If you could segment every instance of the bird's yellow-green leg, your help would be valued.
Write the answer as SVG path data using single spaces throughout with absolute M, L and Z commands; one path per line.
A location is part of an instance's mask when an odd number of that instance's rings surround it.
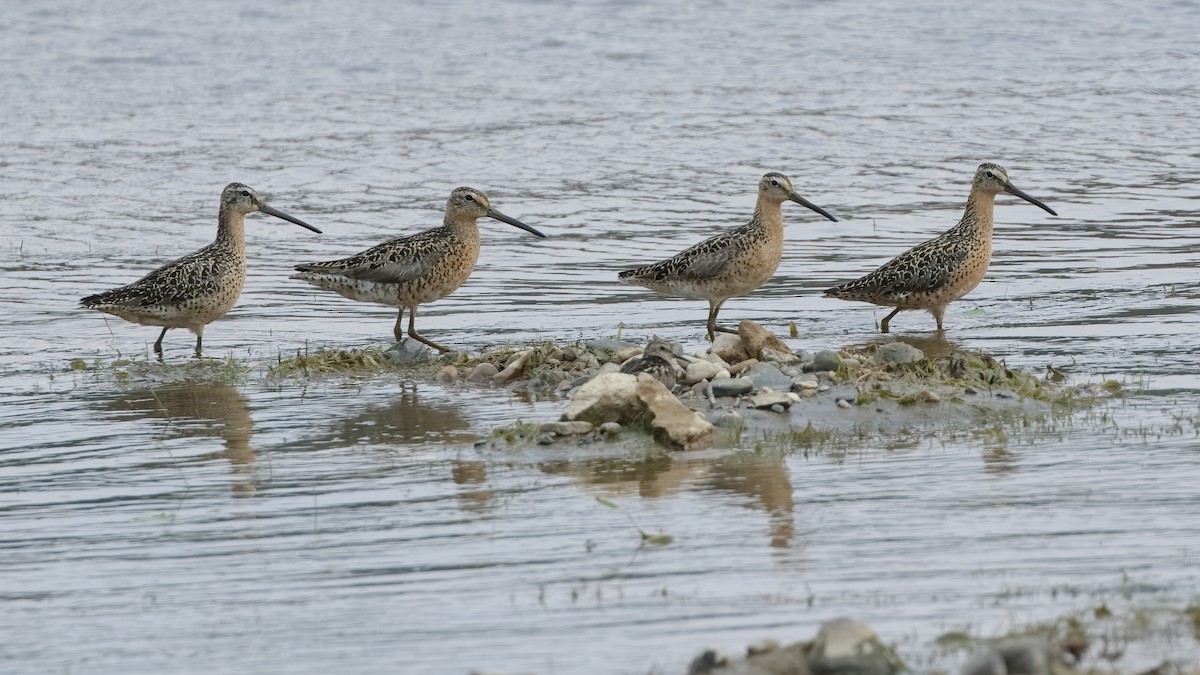
M 451 351 L 448 347 L 442 346 L 427 339 L 418 334 L 415 330 L 415 324 L 416 306 L 409 308 L 410 313 L 409 317 L 408 334 L 410 337 L 443 353 Z
M 399 307 L 398 315 L 394 327 L 394 337 L 397 342 L 402 341 L 404 335 L 402 323 L 404 315 L 404 307 Z
M 890 320 L 898 314 L 901 310 L 898 308 L 896 308 L 883 319 L 881 323 L 881 333 L 889 333 L 889 326 Z
M 165 326 L 153 346 L 153 351 L 157 354 L 161 356 L 163 350 L 162 346 L 162 342 L 164 338 L 166 333 L 169 328 Z
M 718 326 L 716 324 L 717 315 L 726 300 L 723 299 L 718 302 L 710 301 L 710 307 L 709 316 L 707 324 L 708 334 L 708 339 L 712 342 L 715 338 L 715 332 L 738 333 L 736 329 Z

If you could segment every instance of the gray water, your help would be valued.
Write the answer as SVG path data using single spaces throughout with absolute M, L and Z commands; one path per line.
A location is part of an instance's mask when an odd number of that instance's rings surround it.
M 940 2 L 392 3 L 350 2 L 6 3 L 0 23 L 0 671 L 16 673 L 397 672 L 676 673 L 700 648 L 805 638 L 831 616 L 863 618 L 922 667 L 955 668 L 959 656 L 932 647 L 940 632 L 966 629 L 986 635 L 1095 606 L 1183 605 L 1199 600 L 1200 220 L 1199 5 L 1183 2 Z M 384 239 L 438 224 L 446 195 L 459 184 L 486 190 L 497 208 L 550 234 L 544 241 L 487 220 L 478 270 L 455 295 L 421 309 L 421 331 L 442 343 L 474 350 L 497 342 L 661 333 L 700 348 L 705 305 L 615 284 L 616 270 L 657 259 L 749 218 L 758 176 L 777 169 L 840 223 L 785 205 L 789 240 L 776 278 L 722 310 L 727 323 L 750 317 L 782 332 L 794 320 L 804 349 L 871 342 L 881 309 L 820 298 L 820 289 L 855 277 L 957 222 L 973 169 L 983 160 L 1002 163 L 1017 186 L 1058 209 L 1058 219 L 1012 197 L 999 197 L 994 259 L 987 281 L 946 315 L 950 340 L 1034 371 L 1053 364 L 1079 382 L 1119 379 L 1130 393 L 1101 410 L 1016 433 L 917 434 L 908 443 L 871 442 L 848 453 L 717 452 L 675 455 L 475 448 L 473 442 L 504 423 L 555 418 L 562 403 L 515 398 L 504 391 L 408 382 L 395 376 L 264 381 L 264 365 L 306 347 L 379 345 L 391 334 L 392 310 L 351 302 L 286 279 L 293 263 L 340 257 Z M 234 179 L 257 187 L 277 207 L 326 230 L 322 237 L 258 214 L 249 221 L 250 276 L 238 307 L 206 331 L 206 353 L 250 363 L 252 375 L 233 384 L 189 363 L 191 335 L 168 334 L 166 361 L 191 374 L 177 382 L 68 367 L 146 357 L 157 331 L 75 308 L 78 297 L 121 284 L 212 240 L 219 189 Z M 639 549 L 636 528 L 595 496 L 619 503 L 645 530 L 673 535 L 670 546 Z M 892 322 L 901 336 L 928 336 L 932 318 L 907 312 Z M 1129 655 L 1132 668 L 1195 645 Z

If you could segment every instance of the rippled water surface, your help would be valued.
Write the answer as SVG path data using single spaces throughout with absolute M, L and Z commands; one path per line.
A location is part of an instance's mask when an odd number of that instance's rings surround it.
M 0 644 L 3 672 L 464 672 L 611 673 L 679 672 L 699 648 L 808 637 L 822 619 L 853 614 L 923 664 L 955 667 L 930 645 L 945 630 L 993 633 L 1102 602 L 1186 604 L 1200 600 L 1200 440 L 1200 90 L 1199 5 L 1181 2 L 970 3 L 950 2 L 336 2 L 59 2 L 7 3 L 0 29 Z M 701 346 L 705 305 L 615 284 L 615 271 L 653 260 L 748 219 L 758 176 L 771 169 L 790 174 L 800 193 L 840 217 L 836 224 L 789 204 L 785 257 L 773 281 L 722 310 L 726 322 L 750 317 L 780 331 L 794 320 L 804 349 L 870 342 L 882 309 L 820 298 L 821 289 L 855 277 L 957 222 L 973 170 L 982 160 L 1003 163 L 1015 184 L 1059 210 L 1057 219 L 1011 196 L 998 198 L 994 257 L 987 281 L 947 313 L 949 339 L 1033 370 L 1053 365 L 1081 381 L 1117 378 L 1133 393 L 1101 410 L 1014 433 L 923 434 L 906 443 L 873 442 L 847 453 L 725 452 L 677 454 L 476 449 L 474 441 L 513 419 L 553 419 L 562 404 L 389 377 L 272 382 L 187 363 L 193 338 L 179 330 L 168 335 L 166 360 L 188 375 L 177 381 L 69 369 L 68 364 L 146 357 L 157 331 L 75 308 L 78 297 L 121 284 L 212 240 L 219 189 L 234 179 L 257 187 L 279 208 L 325 229 L 322 237 L 259 214 L 247 219 L 251 271 L 239 306 L 205 332 L 207 354 L 262 365 L 305 346 L 378 344 L 390 335 L 393 310 L 354 303 L 287 279 L 292 264 L 343 256 L 386 238 L 436 225 L 448 190 L 463 184 L 486 190 L 497 208 L 550 234 L 542 241 L 495 221 L 480 222 L 485 245 L 473 279 L 451 297 L 421 309 L 422 332 L 443 343 L 474 349 L 508 340 L 662 334 Z M 672 534 L 671 546 L 639 549 L 635 526 L 593 498 L 614 500 L 645 530 Z M 907 312 L 892 322 L 901 335 L 928 336 L 932 318 Z

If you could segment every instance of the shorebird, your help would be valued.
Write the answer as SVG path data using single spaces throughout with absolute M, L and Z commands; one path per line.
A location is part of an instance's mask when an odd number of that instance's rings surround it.
M 796 193 L 789 178 L 781 173 L 770 172 L 759 180 L 757 203 L 752 219 L 746 224 L 693 245 L 673 257 L 654 264 L 620 272 L 618 278 L 625 282 L 645 287 L 660 293 L 708 301 L 707 337 L 714 340 L 715 331 L 737 333 L 735 329 L 716 326 L 717 314 L 726 300 L 746 294 L 761 286 L 773 276 L 781 260 L 783 237 L 782 203 L 789 200 L 800 204 L 836 222 L 836 218 Z
M 622 365 L 620 372 L 635 375 L 640 372 L 646 372 L 666 386 L 668 390 L 672 390 L 677 382 L 677 371 L 676 358 L 682 358 L 682 354 L 668 341 L 653 337 L 649 342 L 642 355 L 634 358 Z
M 983 163 L 976 170 L 963 216 L 958 224 L 939 236 L 908 250 L 869 274 L 858 279 L 825 291 L 826 297 L 865 302 L 896 308 L 881 321 L 881 332 L 888 333 L 890 320 L 903 310 L 928 310 L 935 318 L 938 332 L 943 332 L 943 317 L 948 305 L 973 290 L 985 276 L 990 261 L 993 230 L 993 211 L 995 196 L 1003 192 L 1019 197 L 1054 215 L 1058 215 L 1053 209 L 1012 185 L 1004 168 L 992 163 Z
M 447 202 L 443 226 L 413 235 L 389 240 L 352 256 L 338 260 L 297 265 L 299 273 L 291 277 L 340 294 L 349 299 L 382 304 L 399 308 L 393 333 L 397 342 L 403 338 L 402 323 L 405 310 L 409 311 L 408 336 L 443 353 L 451 350 L 418 335 L 414 325 L 417 306 L 448 296 L 467 280 L 475 267 L 480 248 L 480 236 L 476 221 L 482 217 L 489 217 L 545 238 L 545 234 L 492 208 L 486 195 L 472 188 L 461 187 L 453 190 Z
M 186 328 L 197 335 L 195 355 L 200 358 L 204 327 L 227 313 L 236 303 L 242 290 L 246 275 L 244 220 L 246 214 L 259 211 L 296 224 L 317 233 L 321 230 L 267 205 L 253 188 L 235 182 L 225 186 L 221 196 L 216 240 L 206 247 L 164 265 L 131 284 L 80 299 L 80 306 L 101 311 L 138 324 L 164 327 L 152 349 L 161 357 L 163 337 L 170 328 Z

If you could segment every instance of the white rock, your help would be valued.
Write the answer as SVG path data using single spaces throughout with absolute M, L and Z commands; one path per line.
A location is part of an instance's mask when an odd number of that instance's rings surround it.
M 696 361 L 689 364 L 686 371 L 685 382 L 690 385 L 703 380 L 712 380 L 723 368 L 717 364 L 709 361 Z
M 706 438 L 714 428 L 702 415 L 687 408 L 660 382 L 646 373 L 639 373 L 636 382 L 636 396 L 646 410 L 653 435 L 658 442 L 667 447 L 689 449 Z
M 623 373 L 606 373 L 597 376 L 582 385 L 576 392 L 561 419 L 565 421 L 584 420 L 598 425 L 607 422 L 627 423 L 640 417 L 643 411 L 643 406 L 636 396 L 637 378 L 632 375 Z
M 763 347 L 760 351 L 760 359 L 764 362 L 772 362 L 774 363 L 788 365 L 801 363 L 801 359 L 792 353 L 783 352 L 767 347 Z
M 770 390 L 765 390 L 753 396 L 750 400 L 752 406 L 760 409 L 771 408 L 777 404 L 785 408 L 789 407 L 795 401 L 787 394 Z
M 616 351 L 610 360 L 614 363 L 622 364 L 644 353 L 644 349 L 641 347 L 630 347 Z
M 485 362 L 477 365 L 473 368 L 467 379 L 472 382 L 479 383 L 489 381 L 499 372 L 496 366 L 491 363 Z
M 744 361 L 750 357 L 740 337 L 736 334 L 724 333 L 718 333 L 709 349 L 710 353 L 716 355 L 728 364 L 735 364 Z
M 535 350 L 530 349 L 520 353 L 516 359 L 512 359 L 507 366 L 492 378 L 492 383 L 497 386 L 501 386 L 506 384 L 520 376 Z

